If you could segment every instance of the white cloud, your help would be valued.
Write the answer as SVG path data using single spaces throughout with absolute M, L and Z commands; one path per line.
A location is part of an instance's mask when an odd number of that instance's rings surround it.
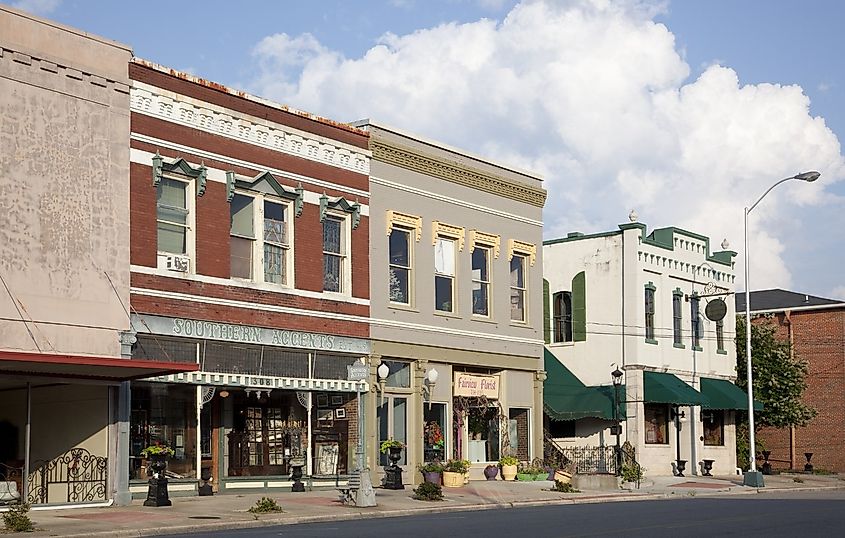
M 61 0 L 19 0 L 10 4 L 13 8 L 37 15 L 43 16 L 48 15 L 55 11 L 63 1 Z
M 820 119 L 809 115 L 809 100 L 800 87 L 765 84 L 741 86 L 734 70 L 710 64 L 696 80 L 688 80 L 690 69 L 679 52 L 671 31 L 652 19 L 665 4 L 631 0 L 570 0 L 556 3 L 537 1 L 518 5 L 500 22 L 485 19 L 467 24 L 449 23 L 403 35 L 386 34 L 360 58 L 347 58 L 322 46 L 309 34 L 293 37 L 283 34 L 267 37 L 254 50 L 261 71 L 251 88 L 258 93 L 322 115 L 347 120 L 369 117 L 544 174 L 549 195 L 545 213 L 547 238 L 576 229 L 586 232 L 614 229 L 634 207 L 649 227 L 675 225 L 710 236 L 714 249 L 727 236 L 734 250 L 742 250 L 743 205 L 753 203 L 775 180 L 812 167 L 824 171 L 816 185 L 783 185 L 750 215 L 752 288 L 790 287 L 791 279 L 778 229 L 803 206 L 824 202 L 824 186 L 843 179 L 845 169 L 837 138 Z M 742 287 L 742 256 L 737 259 L 737 287 Z
M 845 301 L 845 285 L 841 285 L 843 286 L 838 286 L 833 289 L 830 293 L 830 298 L 835 299 L 841 300 Z

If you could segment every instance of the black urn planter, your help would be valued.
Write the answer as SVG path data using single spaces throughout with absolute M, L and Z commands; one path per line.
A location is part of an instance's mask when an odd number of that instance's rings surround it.
M 814 466 L 810 463 L 811 457 L 812 459 L 813 453 L 811 452 L 805 452 L 804 454 L 807 461 L 807 462 L 804 466 L 804 472 L 810 474 L 814 472 Z
M 676 459 L 676 466 L 677 476 L 682 477 L 684 477 L 683 471 L 684 473 L 687 461 L 687 460 L 678 459 L 677 461 Z
M 146 506 L 156 507 L 165 506 L 173 505 L 169 498 L 168 489 L 168 481 L 165 475 L 165 471 L 167 466 L 166 454 L 153 454 L 149 456 L 151 461 L 150 467 L 153 471 L 153 475 L 148 479 L 148 494 L 146 499 L 142 505 Z
M 401 457 L 401 447 L 388 447 L 388 457 L 390 461 L 390 465 L 384 467 L 385 474 L 383 487 L 385 489 L 400 490 L 405 488 L 402 480 L 402 468 L 397 465 L 398 462 Z
M 291 471 L 291 477 L 294 482 L 291 488 L 291 492 L 305 492 L 305 487 L 301 480 L 303 476 L 302 470 L 305 464 L 304 460 L 300 458 L 295 458 L 290 461 Z
M 771 475 L 772 467 L 768 460 L 771 454 L 771 451 L 765 450 L 762 453 L 764 460 L 763 464 L 761 466 L 761 470 L 764 475 Z

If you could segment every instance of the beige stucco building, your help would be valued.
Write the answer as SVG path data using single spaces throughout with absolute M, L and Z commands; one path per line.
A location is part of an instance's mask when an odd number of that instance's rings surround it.
M 377 471 L 388 462 L 378 451 L 379 443 L 391 437 L 408 445 L 399 463 L 405 467 L 405 482 L 420 482 L 414 466 L 436 459 L 468 459 L 473 463 L 471 477 L 481 479 L 483 467 L 510 452 L 525 461 L 542 454 L 542 209 L 546 195 L 539 177 L 370 121 L 354 124 L 369 131 L 371 152 L 370 196 L 371 368 L 371 385 L 375 388 L 367 409 L 367 456 L 370 467 Z

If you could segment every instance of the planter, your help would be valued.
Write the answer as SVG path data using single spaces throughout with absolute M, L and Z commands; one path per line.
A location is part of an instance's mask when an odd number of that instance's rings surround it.
M 464 485 L 468 484 L 470 479 L 469 476 L 469 471 L 465 472 L 467 473 L 463 473 L 464 481 Z
M 570 472 L 562 470 L 557 470 L 554 474 L 554 480 L 566 484 L 571 483 L 572 475 Z
M 458 473 L 454 472 L 444 471 L 443 474 L 443 487 L 462 487 L 464 484 L 464 477 L 463 473 Z
M 423 478 L 424 482 L 427 482 L 439 485 L 442 485 L 443 478 L 441 472 L 433 471 L 427 472 L 429 471 L 422 471 Z
M 533 474 L 525 473 L 517 473 L 517 480 L 520 481 L 532 481 L 534 480 L 534 476 Z
M 542 473 L 538 473 L 533 475 L 533 480 L 536 481 L 543 481 L 548 480 L 549 474 L 549 473 L 544 472 Z
M 517 474 L 517 465 L 501 465 L 501 475 L 503 480 L 510 481 L 514 480 Z
M 498 474 L 498 467 L 494 465 L 487 465 L 484 470 L 484 475 L 487 480 L 495 480 Z

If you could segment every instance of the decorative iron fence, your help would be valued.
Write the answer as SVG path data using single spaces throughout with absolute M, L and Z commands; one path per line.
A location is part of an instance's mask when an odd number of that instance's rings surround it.
M 88 502 L 106 500 L 107 494 L 108 461 L 107 457 L 97 456 L 82 448 L 74 448 L 52 460 L 36 462 L 28 478 L 28 501 L 32 504 L 45 504 L 53 502 Z

